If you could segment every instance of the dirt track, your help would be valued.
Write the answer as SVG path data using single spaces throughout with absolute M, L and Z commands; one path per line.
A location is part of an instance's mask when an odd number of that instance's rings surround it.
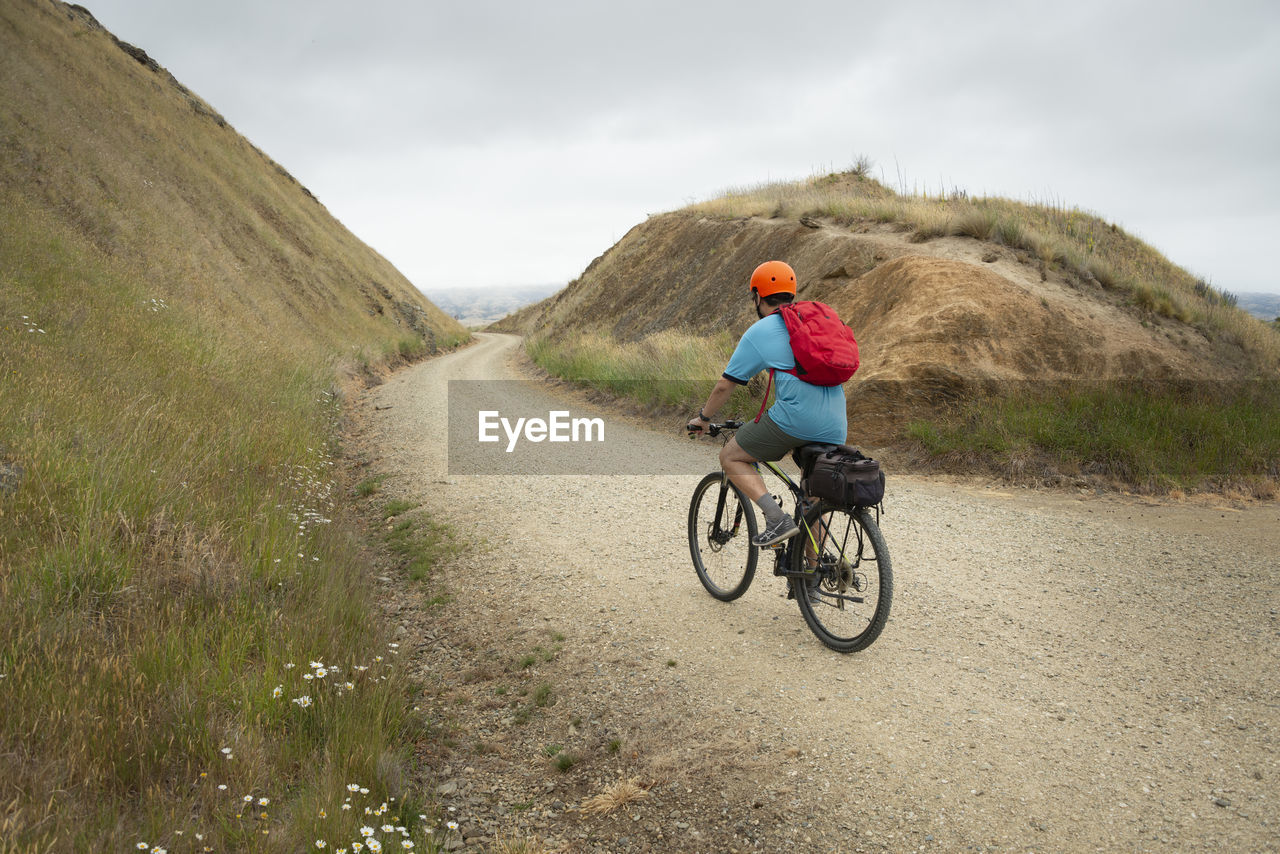
M 871 649 L 848 657 L 829 652 L 812 637 L 780 580 L 763 571 L 744 598 L 727 606 L 705 594 L 691 569 L 684 530 L 688 497 L 698 476 L 715 466 L 714 446 L 640 428 L 606 415 L 607 442 L 591 450 L 626 472 L 680 471 L 673 475 L 469 476 L 449 469 L 444 449 L 447 380 L 516 378 L 516 338 L 483 335 L 476 346 L 401 372 L 364 396 L 362 438 L 389 495 L 413 497 L 476 546 L 446 574 L 452 601 L 428 612 L 414 588 L 392 583 L 389 607 L 424 673 L 437 680 L 462 732 L 453 755 L 438 758 L 441 803 L 454 807 L 477 845 L 497 831 L 537 833 L 551 850 L 660 851 L 801 850 L 1273 851 L 1280 848 L 1280 590 L 1280 506 L 1204 502 L 1166 506 L 1143 500 L 1001 489 L 892 474 L 883 528 L 895 563 L 896 594 L 889 626 Z M 603 818 L 580 813 L 582 799 L 630 776 L 651 789 L 646 798 Z M 520 406 L 587 413 L 586 404 L 551 390 L 522 389 Z M 582 760 L 565 774 L 552 768 L 549 744 L 562 746 Z M 537 706 L 519 698 L 540 683 L 552 686 L 554 705 Z

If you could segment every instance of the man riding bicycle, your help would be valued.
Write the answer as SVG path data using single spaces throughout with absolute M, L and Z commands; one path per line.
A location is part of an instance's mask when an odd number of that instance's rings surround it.
M 797 368 L 788 331 L 778 312 L 781 306 L 794 300 L 797 287 L 794 270 L 782 261 L 769 261 L 757 267 L 750 278 L 750 290 L 759 319 L 742 336 L 726 368 L 697 417 L 688 421 L 687 430 L 700 434 L 729 397 L 735 385 L 745 385 L 763 369 L 775 373 L 776 395 L 774 404 L 754 422 L 746 423 L 719 453 L 720 465 L 734 484 L 763 511 L 765 522 L 763 530 L 752 541 L 763 548 L 782 542 L 800 531 L 792 517 L 784 513 L 768 490 L 753 462 L 778 460 L 794 448 L 813 442 L 843 444 L 847 437 L 846 403 L 842 386 L 812 385 L 787 372 Z

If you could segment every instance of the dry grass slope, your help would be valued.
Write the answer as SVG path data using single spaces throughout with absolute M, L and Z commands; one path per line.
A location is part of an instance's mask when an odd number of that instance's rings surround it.
M 466 333 L 427 302 L 391 266 L 342 227 L 308 192 L 137 49 L 125 50 L 82 9 L 47 0 L 12 0 L 0 5 L 0 407 L 0 822 L 0 851 L 132 850 L 141 842 L 171 850 L 298 850 L 322 838 L 349 843 L 359 832 L 340 807 L 347 798 L 373 809 L 397 794 L 403 823 L 415 827 L 425 805 L 404 802 L 405 741 L 428 725 L 409 703 L 413 690 L 380 623 L 352 515 L 344 506 L 333 455 L 345 379 L 379 363 L 457 344 Z
M 285 359 L 340 351 L 358 357 L 372 339 L 394 335 L 445 344 L 465 335 L 459 326 L 429 303 L 388 263 L 338 223 L 308 191 L 139 50 L 127 51 L 82 8 L 41 0 L 16 0 L 0 9 L 1 68 L 5 85 L 1 91 L 0 186 L 18 193 L 88 239 L 102 255 L 126 266 L 137 279 L 147 283 L 148 295 L 187 309 L 234 346 L 251 345 Z

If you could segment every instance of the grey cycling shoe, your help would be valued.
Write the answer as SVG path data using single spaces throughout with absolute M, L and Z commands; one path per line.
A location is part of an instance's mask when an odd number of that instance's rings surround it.
M 752 541 L 754 545 L 763 548 L 775 545 L 799 533 L 799 527 L 792 518 L 784 516 L 772 524 L 766 524 L 765 529 L 754 537 Z

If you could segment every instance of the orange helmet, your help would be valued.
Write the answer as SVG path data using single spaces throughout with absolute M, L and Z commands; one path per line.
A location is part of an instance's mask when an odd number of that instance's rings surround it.
M 797 290 L 797 282 L 794 270 L 784 262 L 775 260 L 766 262 L 760 265 L 753 271 L 750 281 L 750 289 L 761 297 L 767 297 L 779 293 L 788 293 L 795 294 Z

